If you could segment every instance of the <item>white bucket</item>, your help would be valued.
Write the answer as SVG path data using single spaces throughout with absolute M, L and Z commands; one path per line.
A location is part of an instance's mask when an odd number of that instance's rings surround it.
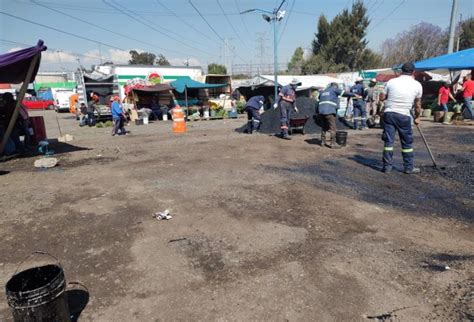
M 203 115 L 204 118 L 209 118 L 209 110 L 204 110 Z
M 149 124 L 149 120 L 148 117 L 144 116 L 146 117 L 143 117 L 143 124 Z
M 168 114 L 166 113 L 167 114 L 163 114 L 162 119 L 164 121 L 168 121 Z

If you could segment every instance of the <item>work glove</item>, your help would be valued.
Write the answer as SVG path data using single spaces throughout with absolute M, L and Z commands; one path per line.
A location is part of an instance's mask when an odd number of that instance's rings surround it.
M 296 105 L 294 105 L 294 109 L 295 113 L 298 113 L 299 111 Z
M 264 113 L 264 109 L 262 106 L 259 110 L 259 114 L 263 114 Z

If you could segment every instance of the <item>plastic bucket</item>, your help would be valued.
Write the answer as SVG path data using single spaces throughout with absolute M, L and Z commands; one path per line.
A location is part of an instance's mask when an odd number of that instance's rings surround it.
M 61 266 L 54 264 L 49 264 L 42 266 L 34 267 L 14 274 L 6 284 L 6 296 L 8 304 L 12 311 L 13 317 L 15 322 L 24 321 L 30 322 L 37 321 L 70 321 L 70 314 L 66 294 L 66 284 L 64 272 Z
M 347 131 L 337 131 L 336 134 L 336 143 L 341 146 L 346 146 L 348 133 Z
M 168 114 L 166 113 L 165 112 L 162 116 L 162 120 L 164 121 L 168 121 Z
M 143 118 L 143 124 L 146 124 L 144 125 L 149 124 L 149 120 L 147 116 L 146 116 L 144 117 Z

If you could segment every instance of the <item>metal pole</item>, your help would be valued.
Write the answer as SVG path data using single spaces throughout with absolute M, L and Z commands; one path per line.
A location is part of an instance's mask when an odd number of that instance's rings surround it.
M 10 136 L 17 119 L 19 112 L 20 106 L 27 90 L 29 84 L 32 79 L 33 73 L 36 65 L 40 57 L 41 53 L 37 53 L 33 58 L 30 63 L 30 65 L 26 76 L 19 93 L 17 97 L 17 102 L 10 121 L 8 126 L 4 134 L 3 140 L 0 145 L 0 155 L 2 155 L 7 142 Z
M 416 125 L 417 129 L 418 128 L 420 135 L 421 136 L 424 143 L 429 153 L 431 159 L 433 163 L 434 168 L 437 168 L 437 165 L 431 150 L 423 133 L 419 125 Z
M 453 4 L 452 6 L 450 24 L 449 35 L 448 50 L 448 54 L 449 54 L 453 53 L 454 43 L 456 24 L 456 19 L 458 4 L 458 0 L 453 0 Z
M 273 17 L 274 35 L 274 105 L 277 101 L 278 95 L 278 55 L 277 45 L 278 47 L 277 38 L 277 23 L 276 12 Z

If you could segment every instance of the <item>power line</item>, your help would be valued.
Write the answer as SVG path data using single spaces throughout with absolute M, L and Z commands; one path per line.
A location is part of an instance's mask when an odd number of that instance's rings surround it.
M 124 51 L 126 51 L 125 49 L 118 47 L 96 40 L 86 37 L 62 30 L 49 26 L 39 23 L 23 18 L 14 15 L 1 11 L 0 10 L 0 14 L 2 14 L 19 20 L 23 21 L 49 29 L 71 36 L 81 39 L 85 40 L 106 46 L 112 48 Z
M 207 54 L 211 56 L 213 55 L 212 53 L 202 50 L 196 47 L 192 46 L 185 42 L 180 40 L 175 37 L 173 37 L 166 33 L 162 31 L 165 30 L 170 33 L 175 33 L 165 28 L 161 27 L 159 27 L 163 30 L 161 30 L 156 28 L 152 25 L 150 23 L 146 23 L 132 15 L 127 12 L 128 11 L 132 12 L 133 13 L 138 16 L 140 16 L 139 15 L 123 6 L 119 4 L 114 0 L 110 0 L 115 4 L 110 3 L 106 0 L 103 0 L 104 3 L 117 10 L 121 12 L 125 15 L 143 25 L 157 32 L 162 35 L 175 41 L 185 46 L 193 49 Z
M 239 39 L 243 45 L 247 48 L 248 48 L 247 44 L 244 42 L 228 17 L 228 16 L 224 10 L 224 9 L 219 1 L 220 0 L 216 0 L 216 1 L 222 12 L 225 18 L 231 27 L 235 34 Z
M 76 53 L 74 52 L 66 51 L 62 49 L 50 48 L 52 47 L 47 46 L 49 50 L 54 51 L 59 51 L 64 53 L 69 54 L 73 56 L 79 56 L 87 58 L 98 59 L 99 61 L 100 57 Z M 22 46 L 31 47 L 31 44 L 29 44 L 13 41 L 5 39 L 0 39 L 0 41 L 5 43 L 9 43 Z
M 158 0 L 156 0 L 157 3 L 163 7 L 174 16 L 189 27 L 193 30 L 197 30 L 197 28 L 189 23 L 184 19 L 179 16 L 174 12 Z M 213 41 L 215 40 L 211 38 L 205 33 L 198 33 L 202 36 L 206 38 L 211 41 Z
M 150 43 L 146 42 L 140 40 L 109 29 L 88 21 L 84 20 L 81 19 L 69 14 L 53 8 L 38 2 L 35 0 L 31 0 L 33 3 L 37 5 L 48 9 L 49 10 L 53 11 L 68 17 L 81 22 L 92 26 L 127 39 L 135 41 L 146 45 L 151 47 L 156 48 L 167 51 L 173 52 L 180 53 L 180 52 L 175 51 L 160 47 Z
M 188 0 L 189 3 L 205 22 L 214 33 L 222 42 L 226 43 L 226 42 L 217 32 L 207 20 L 201 13 L 198 9 L 192 2 L 191 0 Z M 234 50 L 234 54 L 240 59 L 245 62 L 245 61 L 241 56 L 236 54 Z
M 280 36 L 278 40 L 278 42 L 280 42 L 283 35 L 286 29 L 287 24 L 292 12 L 293 12 L 293 8 L 295 4 L 296 0 L 293 0 L 293 1 L 290 8 L 288 12 L 288 15 L 285 21 L 284 27 L 283 28 L 280 34 Z
M 243 15 L 239 14 L 239 16 L 246 31 L 247 35 L 250 34 L 250 33 L 244 20 Z M 239 13 L 240 11 L 241 13 L 241 10 L 238 4 L 237 0 L 234 0 L 234 2 Z
M 376 24 L 369 30 L 367 31 L 369 32 L 373 30 L 388 18 L 405 3 L 405 0 L 402 0 L 392 11 L 379 22 Z

